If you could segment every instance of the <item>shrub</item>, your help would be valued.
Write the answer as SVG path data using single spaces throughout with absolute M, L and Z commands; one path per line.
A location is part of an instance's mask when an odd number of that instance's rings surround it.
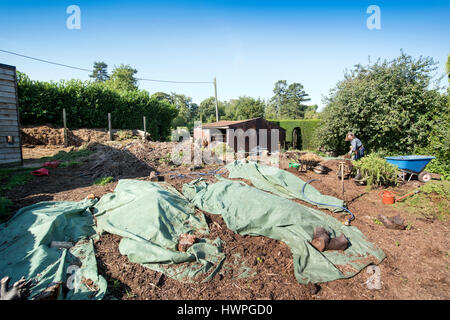
M 321 124 L 316 132 L 320 145 L 331 151 L 342 153 L 348 149 L 348 144 L 344 140 L 346 133 L 352 131 L 361 139 L 367 151 L 381 151 L 394 152 L 400 154 L 410 154 L 418 147 L 423 147 L 427 145 L 430 130 L 433 124 L 430 120 L 432 114 L 440 113 L 445 107 L 445 98 L 436 90 L 430 90 L 436 65 L 431 58 L 423 58 L 415 59 L 402 53 L 399 57 L 390 61 L 380 61 L 366 66 L 358 65 L 352 70 L 346 74 L 344 79 L 337 84 L 327 99 L 327 105 L 323 112 Z
M 398 171 L 396 167 L 390 164 L 383 158 L 381 158 L 374 154 L 371 154 L 358 160 L 354 162 L 354 167 L 360 170 L 360 173 L 365 180 L 366 178 L 367 186 L 371 187 L 372 185 L 383 186 L 397 185 Z

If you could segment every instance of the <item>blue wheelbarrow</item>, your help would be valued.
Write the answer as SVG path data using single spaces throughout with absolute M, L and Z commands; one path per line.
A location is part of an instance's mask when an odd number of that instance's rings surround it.
M 385 157 L 387 162 L 398 167 L 401 172 L 400 177 L 405 182 L 406 175 L 409 174 L 409 178 L 408 181 L 410 181 L 412 176 L 417 175 L 419 181 L 423 182 L 427 182 L 431 180 L 431 174 L 427 172 L 423 171 L 424 169 L 431 160 L 436 158 L 432 156 L 411 155 L 406 156 Z

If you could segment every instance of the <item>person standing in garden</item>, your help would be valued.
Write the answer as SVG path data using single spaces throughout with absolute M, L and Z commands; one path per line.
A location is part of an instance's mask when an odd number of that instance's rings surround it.
M 354 154 L 353 160 L 357 160 L 363 157 L 365 149 L 362 143 L 352 132 L 348 132 L 345 140 L 350 142 L 350 150 L 348 154 L 350 155 Z

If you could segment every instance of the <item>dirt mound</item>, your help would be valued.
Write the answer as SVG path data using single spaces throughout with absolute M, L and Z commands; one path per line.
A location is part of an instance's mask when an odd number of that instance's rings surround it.
M 26 127 L 21 129 L 21 137 L 23 145 L 64 145 L 64 128 L 55 128 L 44 125 L 45 126 L 31 127 Z M 68 130 L 68 145 L 75 146 L 80 146 L 84 143 L 93 142 L 104 142 L 108 140 L 108 133 L 106 129 L 77 129 L 75 130 Z
M 22 145 L 64 145 L 64 130 L 62 129 L 53 128 L 48 126 L 41 126 L 37 127 L 21 128 L 21 137 Z
M 167 167 L 171 165 L 170 154 L 176 143 L 172 142 L 159 142 L 155 143 L 138 140 L 133 141 L 125 144 L 118 142 L 105 144 L 93 143 L 88 145 L 87 148 L 95 152 L 88 158 L 88 166 L 85 173 L 91 175 L 95 178 L 102 177 L 111 176 L 115 178 L 128 178 L 148 175 L 157 168 Z

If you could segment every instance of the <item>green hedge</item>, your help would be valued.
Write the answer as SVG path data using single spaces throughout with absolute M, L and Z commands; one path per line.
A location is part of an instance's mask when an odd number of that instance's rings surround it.
M 139 90 L 133 91 L 118 91 L 100 82 L 83 82 L 79 80 L 62 81 L 58 83 L 52 82 L 46 82 L 30 80 L 25 74 L 18 72 L 18 90 L 20 119 L 22 125 L 36 125 L 51 124 L 57 126 L 63 126 L 62 109 L 66 109 L 68 127 L 72 129 L 79 128 L 104 128 L 108 126 L 107 114 L 111 113 L 112 129 L 143 129 L 143 116 L 146 116 L 147 130 L 153 140 L 166 140 L 170 135 L 172 121 L 178 114 L 177 109 L 169 103 L 151 98 L 148 92 Z
M 301 131 L 302 145 L 302 149 L 307 150 L 313 150 L 317 148 L 317 144 L 314 136 L 314 132 L 320 124 L 320 119 L 310 119 L 306 120 L 268 120 L 277 124 L 281 127 L 286 130 L 286 142 L 292 142 L 292 138 L 293 130 L 298 127 Z

